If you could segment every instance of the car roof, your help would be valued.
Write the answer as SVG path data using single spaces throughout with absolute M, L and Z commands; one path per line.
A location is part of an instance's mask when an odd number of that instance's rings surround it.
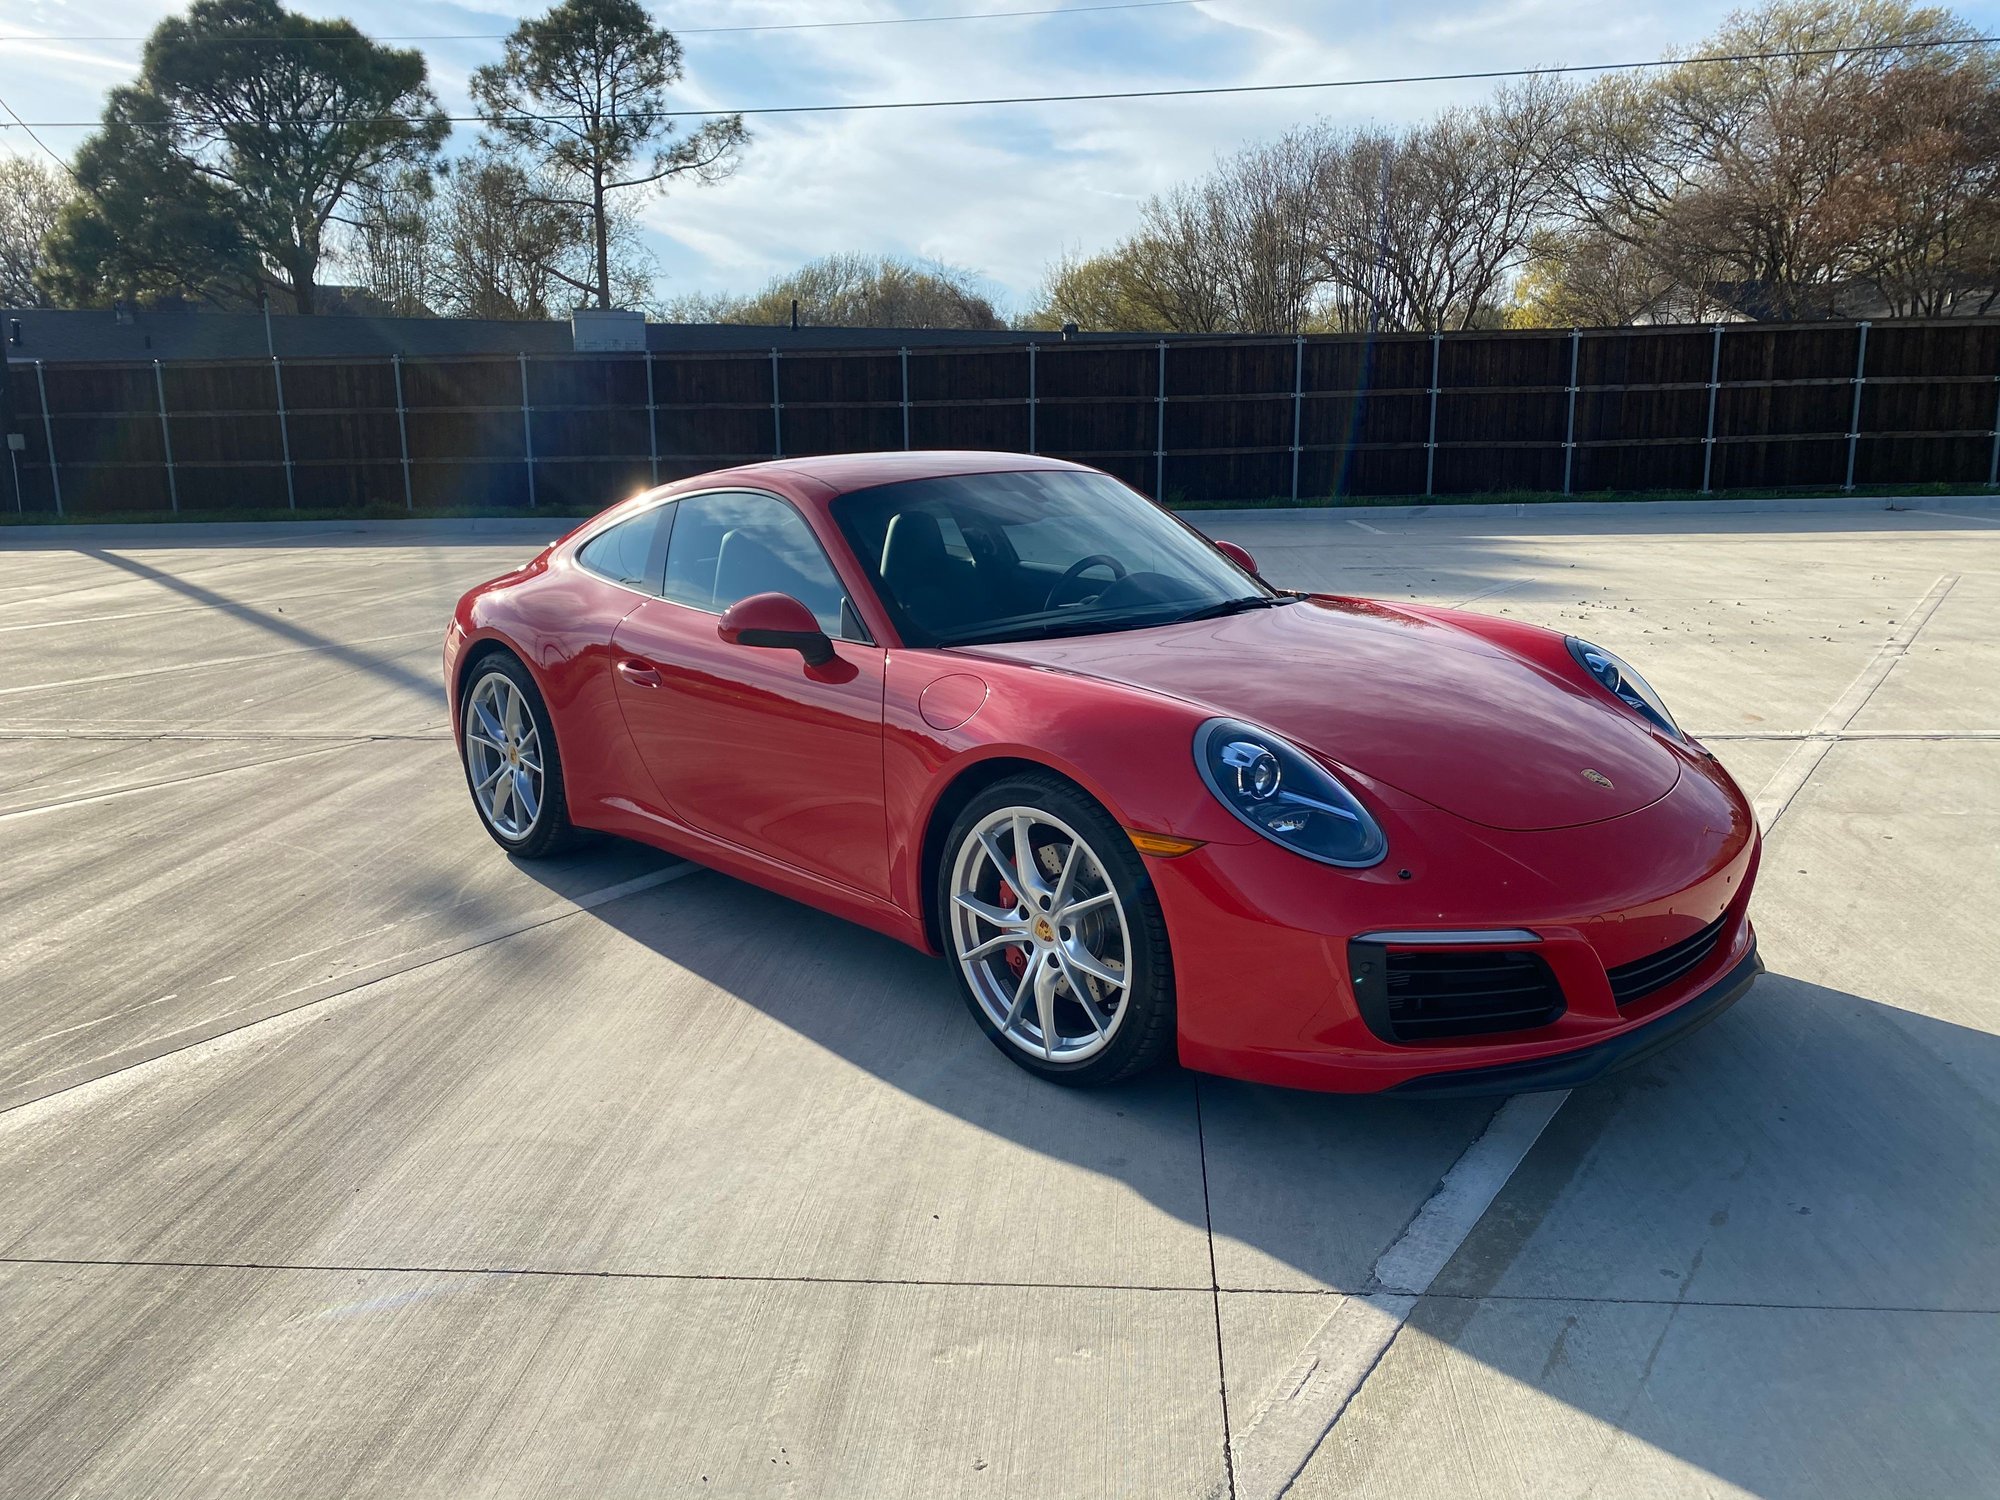
M 893 483 L 970 474 L 1043 470 L 1085 471 L 1086 466 L 1043 456 L 993 451 L 961 450 L 917 450 L 835 454 L 772 460 L 714 472 L 682 481 L 677 486 L 707 487 L 720 482 L 762 483 L 802 497 L 797 480 L 816 481 L 817 499 L 824 503 L 842 494 Z

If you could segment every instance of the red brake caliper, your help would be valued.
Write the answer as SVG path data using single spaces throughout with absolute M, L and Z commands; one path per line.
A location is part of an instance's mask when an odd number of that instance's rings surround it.
M 1016 980 L 1026 973 L 1027 956 L 1020 944 L 1010 944 L 1003 951 L 1004 961 Z M 998 902 L 1002 907 L 1013 908 L 1020 904 L 1017 894 L 1006 881 L 1002 879 L 998 892 Z

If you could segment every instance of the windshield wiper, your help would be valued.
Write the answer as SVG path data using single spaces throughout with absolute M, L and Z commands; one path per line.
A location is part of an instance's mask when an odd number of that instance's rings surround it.
M 1290 597 L 1273 595 L 1269 596 L 1244 596 L 1230 599 L 1174 617 L 1169 623 L 1185 623 L 1223 617 L 1246 612 L 1253 609 L 1267 608 L 1293 602 Z
M 1109 615 L 1031 619 L 981 627 L 968 631 L 938 635 L 933 643 L 940 647 L 1002 643 L 1015 641 L 1096 634 L 1177 624 L 1294 602 L 1291 596 L 1244 596 L 1178 615 L 1120 613 Z
M 1005 643 L 1022 640 L 1113 632 L 1169 622 L 1153 619 L 1135 618 L 1127 614 L 1087 619 L 1053 619 L 980 628 L 972 631 L 940 635 L 934 643 L 941 647 Z

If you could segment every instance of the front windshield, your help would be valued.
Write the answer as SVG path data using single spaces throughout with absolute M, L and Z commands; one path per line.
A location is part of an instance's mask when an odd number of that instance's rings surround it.
M 831 512 L 908 645 L 929 646 L 1016 640 L 1134 628 L 1276 603 L 1278 596 L 1232 564 L 1201 538 L 1123 484 L 1099 473 L 1070 470 L 1026 470 L 910 481 L 848 494 L 834 503 Z

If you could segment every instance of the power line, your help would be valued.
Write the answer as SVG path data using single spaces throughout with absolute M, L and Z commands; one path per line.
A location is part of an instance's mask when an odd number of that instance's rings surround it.
M 669 28 L 678 36 L 779 32 L 1045 17 L 1191 6 L 1204 0 L 1117 0 L 1113 3 L 1031 9 L 872 18 L 833 21 Z M 186 38 L 181 40 L 215 44 L 247 42 L 328 45 L 380 42 L 506 41 L 512 33 L 409 34 L 359 35 L 347 37 L 289 37 L 270 34 L 244 33 Z M 150 38 L 136 35 L 0 35 L 0 44 L 44 42 L 143 42 Z
M 0 108 L 10 117 L 14 125 L 25 131 L 31 141 L 55 162 L 68 175 L 75 181 L 76 174 L 67 161 L 44 142 L 27 122 L 23 121 L 15 110 L 4 99 L 0 99 Z M 4 122 L 0 122 L 0 128 L 9 128 Z
M 1701 64 L 1793 60 L 2000 43 L 2000 35 L 1945 39 L 1927 39 L 1811 49 L 1791 49 L 1649 60 L 1270 84 L 1233 85 L 1060 94 L 801 105 L 750 106 L 731 109 L 686 109 L 634 112 L 623 117 L 632 121 L 940 109 L 1224 96 L 1623 72 Z M 503 122 L 580 122 L 579 115 L 518 113 L 503 117 Z M 386 115 L 343 119 L 340 123 L 420 122 L 436 116 Z M 33 126 L 48 129 L 98 128 L 100 121 L 33 121 Z M 480 115 L 448 115 L 441 117 L 454 123 L 480 124 L 495 123 Z M 173 129 L 173 123 L 162 121 L 150 128 Z M 0 129 L 14 128 L 0 121 Z

